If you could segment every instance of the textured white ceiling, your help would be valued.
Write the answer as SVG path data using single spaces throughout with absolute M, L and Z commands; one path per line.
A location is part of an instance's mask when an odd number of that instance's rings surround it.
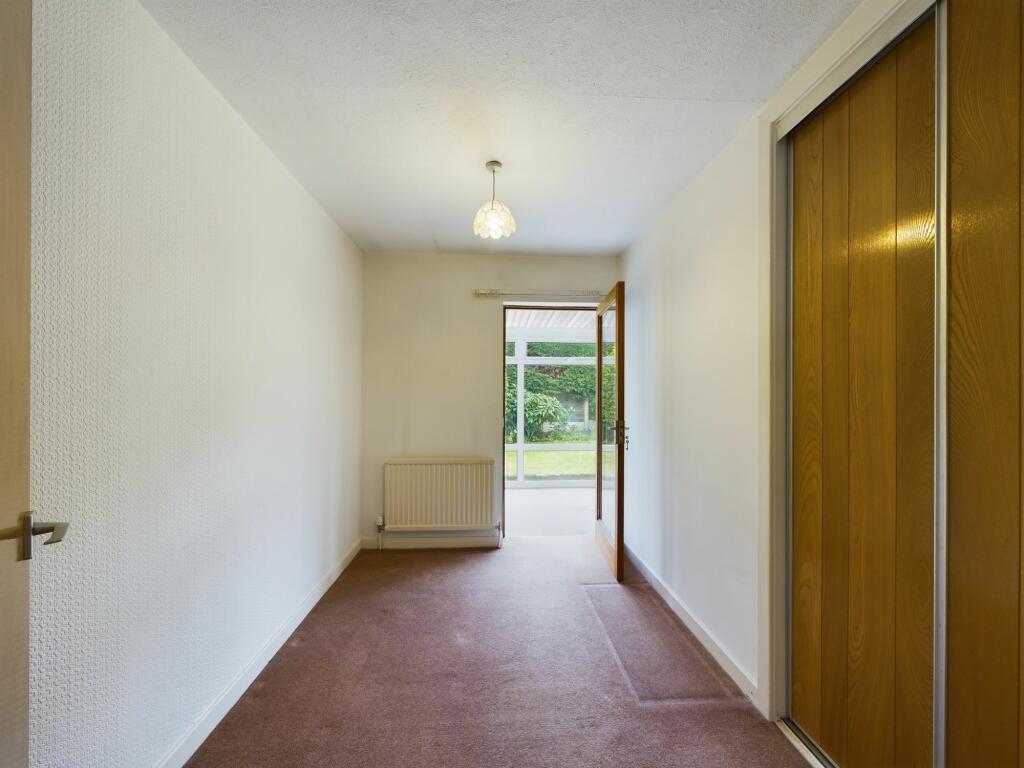
M 619 251 L 630 245 L 672 193 L 687 183 L 856 4 L 856 0 L 454 0 L 142 0 L 145 7 L 365 251 L 410 250 L 598 253 Z M 517 216 L 518 233 L 499 243 L 481 241 L 471 233 L 472 214 L 489 197 L 490 181 L 482 164 L 494 156 L 506 164 L 498 179 L 498 196 Z

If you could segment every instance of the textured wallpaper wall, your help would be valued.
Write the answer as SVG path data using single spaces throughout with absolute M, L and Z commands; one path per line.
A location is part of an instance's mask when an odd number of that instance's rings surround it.
M 40 517 L 72 522 L 66 543 L 43 549 L 31 565 L 31 766 L 137 768 L 167 761 L 186 734 L 357 540 L 360 427 L 361 254 L 134 0 L 36 0 L 34 30 L 32 502 Z

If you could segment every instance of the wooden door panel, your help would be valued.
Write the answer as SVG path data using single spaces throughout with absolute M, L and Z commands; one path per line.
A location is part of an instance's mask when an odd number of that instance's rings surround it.
M 949 147 L 948 484 L 948 677 L 947 766 L 1009 766 L 1018 764 L 1019 651 L 1021 427 L 1020 282 L 1021 0 L 957 0 L 949 4 Z
M 897 49 L 897 257 L 896 426 L 897 466 L 895 678 L 896 751 L 895 765 L 905 768 L 932 766 L 933 546 L 934 514 L 934 271 L 935 259 L 934 18 L 924 21 Z
M 839 766 L 929 765 L 931 760 L 932 510 L 934 271 L 934 22 L 930 18 L 796 130 L 793 138 L 792 303 L 792 368 L 791 717 Z
M 31 47 L 31 0 L 4 0 L 0 5 L 0 530 L 10 533 L 29 504 L 29 375 L 30 225 Z M 18 562 L 17 539 L 0 540 L 0 746 L 0 766 L 23 766 L 28 762 L 28 562 Z
M 823 111 L 823 186 L 828 192 L 823 199 L 823 334 L 822 357 L 823 415 L 822 608 L 821 625 L 822 661 L 822 719 L 820 744 L 827 754 L 840 764 L 844 763 L 846 754 L 848 591 L 849 551 L 848 483 L 849 461 L 849 285 L 848 265 L 849 223 L 848 179 L 849 169 L 849 97 L 845 92 Z
M 792 275 L 793 285 L 793 355 L 792 510 L 793 520 L 791 597 L 792 615 L 791 682 L 792 716 L 809 736 L 819 740 L 821 724 L 821 618 L 822 476 L 821 375 L 822 334 L 821 302 L 822 288 L 822 120 L 820 115 L 811 119 L 794 138 Z
M 597 308 L 597 453 L 597 520 L 594 533 L 617 581 L 624 580 L 624 487 L 623 483 L 624 455 L 627 438 L 624 416 L 624 283 L 619 281 Z M 609 374 L 605 360 L 605 348 L 611 345 L 614 370 Z M 606 463 L 606 453 L 612 455 L 612 460 Z
M 892 765 L 894 745 L 894 651 L 896 448 L 895 409 L 896 320 L 895 201 L 896 173 L 896 60 L 891 54 L 878 62 L 850 87 L 850 152 L 852 160 L 849 173 L 850 263 L 850 396 L 849 529 L 848 728 L 847 765 L 851 767 Z

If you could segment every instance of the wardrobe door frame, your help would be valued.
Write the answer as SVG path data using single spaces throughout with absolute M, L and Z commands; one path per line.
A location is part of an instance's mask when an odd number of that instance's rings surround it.
M 770 642 L 767 658 L 770 692 L 766 703 L 771 717 L 779 720 L 792 739 L 800 741 L 824 765 L 833 765 L 817 747 L 788 725 L 791 708 L 791 639 L 792 442 L 793 291 L 792 287 L 793 131 L 800 123 L 900 41 L 922 18 L 935 13 L 936 62 L 935 85 L 936 217 L 935 258 L 934 459 L 933 674 L 933 765 L 945 765 L 946 620 L 946 472 L 947 240 L 947 30 L 947 0 L 909 0 L 893 3 L 888 15 L 868 31 L 821 77 L 768 123 L 771 250 L 770 254 L 771 330 L 771 500 L 769 550 Z

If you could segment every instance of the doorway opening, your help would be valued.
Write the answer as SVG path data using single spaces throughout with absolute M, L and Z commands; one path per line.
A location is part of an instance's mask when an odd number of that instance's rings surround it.
M 620 280 L 598 306 L 505 305 L 503 331 L 504 453 L 502 535 L 527 536 L 585 535 L 591 530 L 617 581 L 624 579 L 623 453 L 628 446 L 628 428 L 624 422 L 623 355 L 625 285 Z
M 593 535 L 596 509 L 598 407 L 596 343 L 597 321 L 596 306 L 536 306 L 505 306 L 504 337 L 504 486 L 505 533 L 511 536 L 544 536 Z
M 501 528 L 503 536 L 562 536 L 585 535 L 592 530 L 617 582 L 625 576 L 624 557 L 623 472 L 628 439 L 623 406 L 623 355 L 625 283 L 619 282 L 597 306 L 506 305 L 504 321 L 504 428 L 505 470 Z

